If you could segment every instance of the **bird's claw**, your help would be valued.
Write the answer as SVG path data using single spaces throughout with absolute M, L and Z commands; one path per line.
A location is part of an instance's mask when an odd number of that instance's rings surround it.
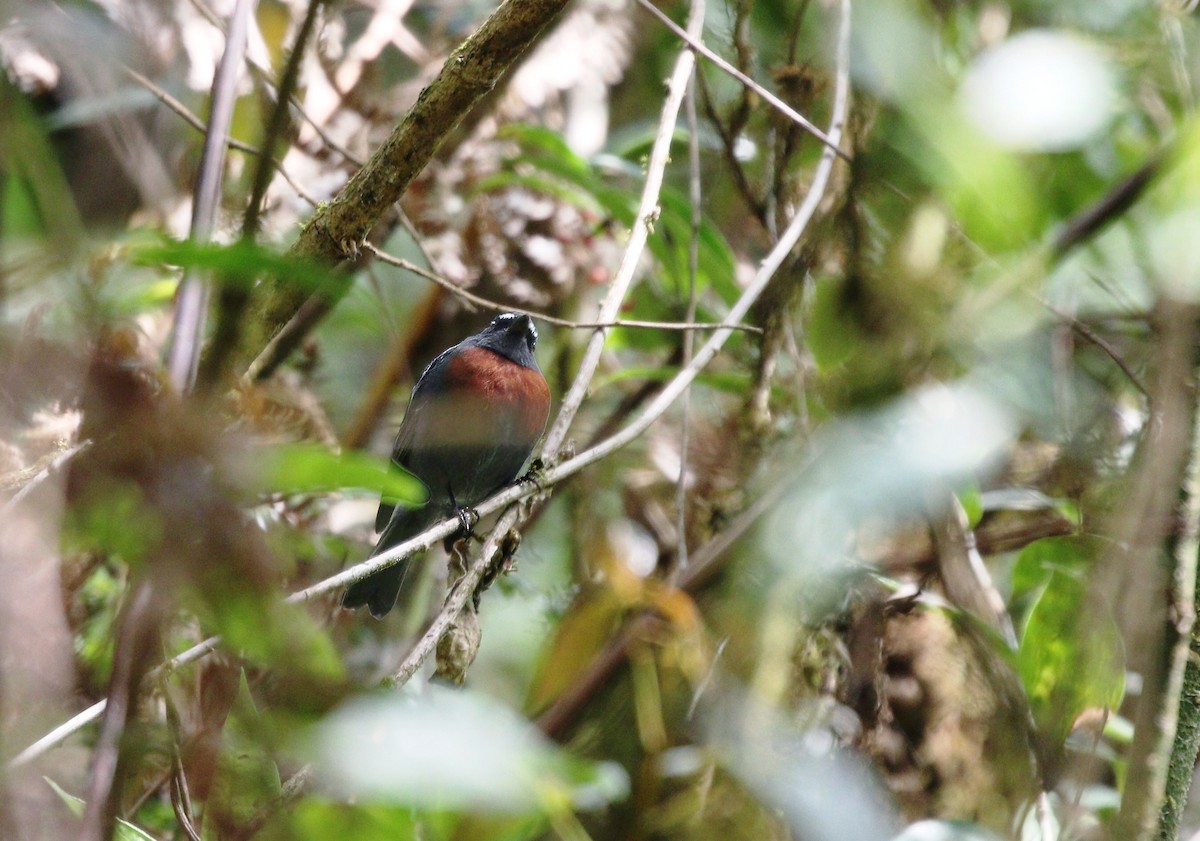
M 475 509 L 468 507 L 458 507 L 456 511 L 463 534 L 468 536 L 472 534 L 472 530 L 481 517 Z
M 528 484 L 533 484 L 540 491 L 546 490 L 541 481 L 543 472 L 545 468 L 544 461 L 540 458 L 536 458 L 530 464 L 526 473 L 517 479 L 517 484 L 521 485 Z

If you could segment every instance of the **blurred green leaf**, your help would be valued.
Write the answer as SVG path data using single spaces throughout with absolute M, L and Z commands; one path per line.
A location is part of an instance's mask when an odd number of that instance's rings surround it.
M 1095 708 L 1117 709 L 1124 693 L 1124 654 L 1120 633 L 1108 612 L 1084 609 L 1088 591 L 1083 581 L 1067 572 L 1053 570 L 1025 623 L 1017 655 L 1017 670 L 1026 691 L 1035 720 L 1046 735 L 1060 743 L 1065 739 L 1076 717 L 1085 710 Z
M 156 841 L 152 836 L 136 826 L 124 820 L 117 818 L 114 835 L 115 841 Z M 86 804 L 84 800 L 69 794 L 48 777 L 42 777 L 45 781 L 67 806 L 75 816 L 79 817 L 83 815 Z
M 968 522 L 968 528 L 975 528 L 979 523 L 984 511 L 983 501 L 981 490 L 977 482 L 973 481 L 957 492 L 958 499 L 966 514 Z
M 245 825 L 256 818 L 262 810 L 278 798 L 282 785 L 276 763 L 268 751 L 264 723 L 255 703 L 243 668 L 240 672 L 237 695 L 221 733 L 221 748 L 212 790 L 206 803 L 203 837 L 217 840 L 228 836 L 227 828 Z
M 808 346 L 819 369 L 826 372 L 846 362 L 858 349 L 860 342 L 856 326 L 843 316 L 842 289 L 842 280 L 838 278 L 824 277 L 817 280 L 814 287 L 813 309 L 807 333 Z
M 208 604 L 205 618 L 210 626 L 221 635 L 225 643 L 252 663 L 271 666 L 279 671 L 279 691 L 294 690 L 290 701 L 305 703 L 304 686 L 308 687 L 307 703 L 319 704 L 343 677 L 342 662 L 327 630 L 300 605 L 283 603 L 272 594 L 232 588 L 223 592 L 219 602 Z
M 272 447 L 263 456 L 255 490 L 262 493 L 319 493 L 348 488 L 358 488 L 380 493 L 384 498 L 413 505 L 423 504 L 428 495 L 420 480 L 386 460 L 358 451 L 336 453 L 320 445 L 308 444 L 283 444 Z
M 418 812 L 408 806 L 376 802 L 349 803 L 329 800 L 314 796 L 305 798 L 292 811 L 288 836 L 296 841 L 329 841 L 333 839 L 353 839 L 357 841 L 437 841 L 450 838 L 458 819 L 455 813 L 447 811 L 427 810 Z
M 1011 575 L 1013 597 L 1017 598 L 1040 591 L 1049 581 L 1054 572 L 1058 571 L 1077 577 L 1093 562 L 1101 545 L 1099 538 L 1087 536 L 1063 536 L 1040 539 L 1029 544 L 1019 554 Z
M 570 755 L 550 742 L 514 711 L 485 696 L 430 687 L 423 695 L 391 694 L 354 700 L 323 721 L 314 735 L 313 749 L 319 774 L 338 790 L 361 801 L 405 803 L 424 808 L 469 808 L 494 813 L 552 813 L 565 803 L 580 808 L 594 808 L 625 796 L 629 783 L 623 771 L 613 764 L 585 762 Z
M 241 240 L 225 245 L 161 239 L 155 242 L 134 245 L 129 259 L 136 265 L 154 266 L 164 264 L 186 268 L 200 269 L 211 272 L 223 280 L 248 283 L 259 277 L 268 276 L 315 291 L 335 275 L 328 269 L 272 250 L 265 246 Z

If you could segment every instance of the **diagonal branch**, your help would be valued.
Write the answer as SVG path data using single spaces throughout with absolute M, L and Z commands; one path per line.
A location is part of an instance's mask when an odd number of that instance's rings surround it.
M 631 286 L 652 226 L 658 212 L 658 199 L 667 165 L 676 122 L 695 62 L 694 54 L 689 49 L 680 55 L 668 83 L 668 92 L 647 167 L 646 179 L 638 209 L 620 265 L 601 306 L 597 321 L 602 323 L 616 320 L 626 295 Z M 586 395 L 600 359 L 607 336 L 607 329 L 599 328 L 592 336 L 586 348 L 579 370 L 543 443 L 542 452 L 552 459 L 560 454 L 571 424 Z M 693 2 L 687 27 L 689 34 L 698 35 L 703 30 L 704 7 L 702 2 Z
M 399 200 L 412 180 L 424 169 L 448 135 L 564 7 L 568 0 L 507 0 L 450 56 L 435 79 L 423 91 L 395 130 L 331 202 L 321 206 L 302 230 L 291 250 L 293 255 L 333 265 L 355 254 L 374 224 Z M 264 299 L 258 311 L 258 347 L 262 345 L 298 311 L 308 296 L 301 288 L 267 280 Z
M 233 12 L 229 33 L 213 84 L 211 111 L 194 193 L 190 237 L 197 242 L 207 242 L 211 236 L 220 200 L 226 149 L 226 141 L 236 99 L 236 82 L 241 69 L 251 14 L 257 4 L 256 0 L 239 0 Z M 173 385 L 180 394 L 190 390 L 196 376 L 204 330 L 209 293 L 209 282 L 189 271 L 185 276 L 176 295 L 174 324 L 166 361 Z
M 554 486 L 633 441 L 665 413 L 723 347 L 801 237 L 823 197 L 838 156 L 827 146 L 813 175 L 810 189 L 792 220 L 718 330 L 636 418 L 622 430 L 593 447 L 545 471 L 539 482 L 544 489 Z M 288 596 L 287 603 L 305 602 L 366 578 L 440 542 L 458 530 L 460 521 L 454 516 L 376 556 Z M 837 39 L 837 76 L 834 104 L 828 136 L 840 143 L 848 111 L 850 92 L 848 61 L 850 23 L 849 0 L 841 0 L 841 21 Z M 102 701 L 47 734 L 11 760 L 8 767 L 20 766 L 45 753 L 97 718 L 103 710 Z M 489 516 L 538 491 L 522 483 L 502 490 L 475 508 L 481 517 Z M 212 636 L 156 669 L 155 674 L 164 674 L 206 656 L 219 645 L 219 639 Z M 484 570 L 474 571 L 491 556 L 487 552 L 468 570 L 460 587 L 469 595 L 471 580 L 477 583 Z M 442 611 L 448 621 L 462 608 L 448 604 Z M 496 528 L 492 536 L 503 535 L 507 529 Z
M 831 135 L 823 132 L 810 121 L 757 82 L 698 41 L 698 37 L 680 27 L 647 0 L 638 0 L 639 4 L 666 26 L 692 49 L 741 83 L 825 145 L 827 150 L 849 162 L 851 156 L 840 150 L 838 140 Z

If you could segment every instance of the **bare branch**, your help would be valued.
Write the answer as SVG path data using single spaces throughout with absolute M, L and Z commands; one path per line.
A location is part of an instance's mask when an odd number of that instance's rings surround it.
M 601 305 L 598 321 L 603 323 L 615 320 L 633 280 L 649 235 L 649 230 L 658 212 L 658 201 L 677 118 L 695 62 L 695 57 L 689 50 L 680 54 L 668 83 L 667 95 L 647 167 L 646 178 L 639 206 L 619 268 Z M 561 451 L 571 424 L 585 397 L 600 359 L 607 336 L 606 328 L 599 328 L 589 341 L 580 364 L 579 370 L 544 441 L 542 452 L 553 460 Z M 694 34 L 702 32 L 704 6 L 695 2 L 689 14 L 688 31 Z
M 647 0 L 638 0 L 639 4 L 659 20 L 693 49 L 725 72 L 732 76 L 825 145 L 826 149 L 832 150 L 835 155 L 849 162 L 851 159 L 849 155 L 840 150 L 838 140 L 822 131 L 768 90 L 698 41 L 697 37 L 684 30 Z
M 463 117 L 484 96 L 566 4 L 566 0 L 507 0 L 450 56 L 435 79 L 423 91 L 396 129 L 332 201 L 321 206 L 303 229 L 291 252 L 296 256 L 334 264 L 355 253 L 371 228 L 400 197 Z M 271 336 L 297 312 L 307 295 L 291 286 L 267 281 L 266 296 L 258 316 L 264 339 Z
M 226 141 L 236 99 L 236 83 L 242 64 L 250 18 L 257 4 L 256 0 L 239 0 L 233 11 L 229 35 L 214 79 L 211 100 L 211 111 L 194 193 L 190 237 L 198 243 L 210 240 L 222 192 Z M 167 354 L 167 365 L 173 385 L 180 394 L 188 391 L 195 380 L 203 337 L 209 293 L 209 283 L 188 270 L 177 291 L 172 335 Z
M 548 469 L 539 480 L 543 487 L 552 487 L 636 439 L 668 410 L 724 345 L 799 240 L 822 199 L 838 155 L 826 147 L 814 172 L 810 189 L 784 233 L 715 334 L 703 346 L 693 359 L 663 388 L 638 417 L 619 432 L 590 449 Z M 459 530 L 458 517 L 451 517 L 378 555 L 288 596 L 287 603 L 303 602 L 334 591 L 365 578 L 435 544 Z M 837 78 L 833 111 L 828 136 L 840 142 L 849 105 L 850 88 L 848 67 L 850 23 L 849 0 L 841 0 L 842 18 L 837 39 Z M 18 754 L 9 764 L 12 768 L 33 760 L 100 716 L 104 706 L 102 701 L 52 731 Z M 518 484 L 502 490 L 475 508 L 483 518 L 539 491 L 527 484 Z M 221 641 L 213 636 L 156 669 L 154 675 L 162 675 L 209 654 Z M 464 578 L 464 598 L 475 575 L 482 576 L 484 570 L 474 571 L 481 561 L 470 568 Z M 496 528 L 490 541 L 499 539 L 508 530 Z M 698 574 L 697 564 L 689 568 L 688 577 Z M 447 623 L 455 616 L 443 608 Z
M 694 323 L 694 313 L 684 322 L 663 322 L 621 319 L 604 322 L 583 322 L 566 319 L 485 298 L 460 287 L 451 281 L 408 260 L 392 255 L 367 242 L 365 248 L 383 262 L 404 269 L 433 282 L 471 305 L 498 312 L 514 312 L 524 314 L 549 324 L 574 329 L 595 329 L 615 327 L 687 332 L 691 331 L 716 329 L 722 325 L 716 323 Z M 751 333 L 762 333 L 761 329 L 750 325 L 739 325 L 738 329 Z
M 194 114 L 182 103 L 147 77 L 129 67 L 124 67 L 124 72 L 132 79 L 142 86 L 191 126 L 202 134 L 207 130 L 202 120 Z M 317 199 L 297 182 L 284 168 L 280 162 L 273 162 L 274 169 L 295 192 L 305 201 L 314 207 L 318 204 Z M 261 155 L 261 151 L 257 146 L 226 136 L 226 144 L 228 148 L 255 156 Z

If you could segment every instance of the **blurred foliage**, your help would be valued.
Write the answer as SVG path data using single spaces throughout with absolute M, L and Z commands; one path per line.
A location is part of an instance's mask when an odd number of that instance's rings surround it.
M 173 656 L 216 634 L 220 653 L 144 681 L 122 744 L 115 838 L 182 839 L 185 812 L 205 839 L 870 839 L 1104 838 L 1128 804 L 1145 701 L 1165 689 L 1144 676 L 1146 628 L 1175 626 L 1164 583 L 1155 615 L 1122 611 L 1129 594 L 1180 559 L 1168 551 L 1195 528 L 1183 511 L 1125 541 L 1117 526 L 1144 481 L 1164 500 L 1189 494 L 1173 476 L 1143 474 L 1164 420 L 1165 315 L 1200 303 L 1200 131 L 1195 120 L 1197 21 L 1190 3 L 852 0 L 851 114 L 840 162 L 814 221 L 738 332 L 677 405 L 643 437 L 559 486 L 531 509 L 516 569 L 480 595 L 481 650 L 462 691 L 416 679 L 401 691 L 380 690 L 442 599 L 446 557 L 431 549 L 408 601 L 384 623 L 337 608 L 337 592 L 289 605 L 281 599 L 367 557 L 378 496 L 419 506 L 425 489 L 385 460 L 411 385 L 427 361 L 491 317 L 437 285 L 355 251 L 338 271 L 285 254 L 317 202 L 329 201 L 402 116 L 451 50 L 492 11 L 488 3 L 326 4 L 285 137 L 261 136 L 305 3 L 261 1 L 230 133 L 279 154 L 258 243 L 238 230 L 257 153 L 230 150 L 215 243 L 186 239 L 201 136 L 124 70 L 133 67 L 203 120 L 223 37 L 213 23 L 230 4 L 28 1 L 0 27 L 0 547 L 0 716 L 6 757 L 114 689 L 137 586 L 152 586 L 154 656 Z M 498 304 L 589 323 L 617 267 L 635 211 L 677 40 L 636 5 L 578 0 L 479 112 L 468 115 L 370 241 Z M 720 321 L 805 197 L 822 145 L 736 80 L 701 60 L 696 125 L 677 124 L 659 210 L 622 319 Z M 295 285 L 337 306 L 307 327 L 284 366 L 260 382 L 231 369 L 196 395 L 176 395 L 159 361 L 172 338 L 174 294 L 186 273 L 254 302 L 264 280 Z M 831 119 L 839 3 L 732 0 L 708 8 L 704 43 L 821 127 Z M 682 331 L 615 327 L 569 444 L 576 452 L 622 428 L 688 361 Z M 100 730 L 90 725 L 37 763 L 0 775 L 0 835 L 50 837 L 80 811 Z M 567 393 L 590 330 L 545 324 L 537 354 L 557 397 Z

